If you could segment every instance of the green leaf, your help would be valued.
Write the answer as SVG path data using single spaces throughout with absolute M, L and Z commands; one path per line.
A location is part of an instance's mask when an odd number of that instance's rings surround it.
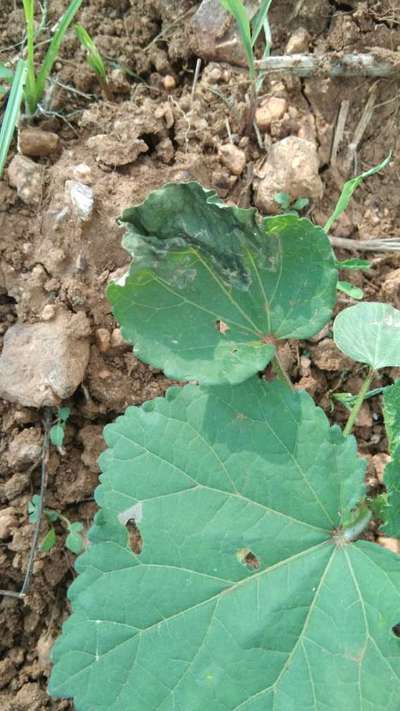
M 51 427 L 50 432 L 50 440 L 53 445 L 59 448 L 62 447 L 64 439 L 64 429 L 65 431 L 64 423 L 60 422 Z
M 347 208 L 353 194 L 356 189 L 363 181 L 365 179 L 375 174 L 386 167 L 391 158 L 391 152 L 382 162 L 377 165 L 346 182 L 343 186 L 341 194 L 334 210 L 331 216 L 326 223 L 324 227 L 325 231 L 328 233 L 334 223 Z
M 384 471 L 384 482 L 387 489 L 387 507 L 384 511 L 385 517 L 385 525 L 383 529 L 386 535 L 396 537 L 400 537 L 400 379 L 391 386 L 385 389 L 384 396 L 384 407 L 383 407 L 385 426 L 392 461 L 387 464 Z
M 268 15 L 272 0 L 261 0 L 260 6 L 257 12 L 251 20 L 251 43 L 253 48 L 262 29 L 265 31 L 266 27 L 268 28 L 269 23 L 268 22 Z M 267 29 L 266 35 L 269 35 L 271 30 Z
M 363 290 L 360 288 L 355 286 L 349 282 L 340 280 L 337 283 L 337 289 L 342 292 L 354 299 L 358 300 L 363 298 L 364 294 Z
M 121 221 L 128 229 L 122 245 L 134 256 L 129 277 L 123 286 L 113 282 L 107 292 L 125 339 L 134 344 L 136 353 L 141 360 L 163 369 L 168 377 L 209 383 L 240 382 L 266 367 L 275 352 L 274 339 L 311 337 L 329 321 L 335 300 L 337 272 L 329 240 L 321 228 L 314 226 L 306 219 L 285 215 L 258 220 L 256 210 L 225 205 L 212 191 L 193 182 L 169 184 L 149 195 L 145 202 L 124 212 Z
M 58 409 L 57 416 L 60 421 L 65 423 L 68 419 L 69 418 L 71 413 L 71 409 L 70 408 L 65 406 Z
M 241 39 L 245 53 L 249 69 L 250 77 L 255 78 L 255 67 L 252 43 L 250 24 L 250 20 L 246 9 L 241 0 L 220 0 L 221 5 L 233 16 L 237 23 Z
M 308 198 L 301 198 L 301 197 L 296 200 L 295 201 L 292 206 L 294 210 L 301 210 L 308 206 L 310 201 Z
M 101 507 L 90 534 L 91 545 L 77 563 L 78 577 L 69 590 L 73 611 L 55 648 L 50 694 L 74 699 L 78 711 L 239 711 L 295 711 L 328 709 L 346 710 L 397 711 L 400 670 L 400 644 L 391 629 L 400 619 L 400 569 L 398 556 L 365 540 L 343 545 L 341 533 L 331 535 L 363 495 L 364 463 L 357 457 L 354 438 L 344 438 L 305 392 L 291 392 L 284 385 L 253 379 L 236 387 L 200 388 L 193 386 L 169 390 L 166 397 L 131 409 L 104 430 L 109 449 L 101 456 L 102 484 L 96 496 Z M 121 518 L 140 505 L 143 548 L 140 556 L 132 552 Z
M 400 366 L 400 311 L 387 304 L 369 302 L 355 305 L 343 310 L 335 319 L 333 329 L 334 340 L 339 349 L 348 356 L 359 362 L 366 363 L 375 370 L 385 367 L 393 367 Z
M 385 427 L 389 445 L 389 451 L 392 455 L 394 451 L 400 444 L 400 380 L 397 380 L 394 384 L 384 389 L 384 406 L 383 410 L 384 414 Z
M 10 93 L 8 99 L 0 130 L 0 178 L 2 177 L 9 150 L 19 118 L 22 98 L 26 76 L 26 62 L 23 60 L 19 60 L 16 69 Z
M 0 81 L 4 81 L 10 83 L 12 82 L 14 76 L 14 72 L 6 66 L 5 65 L 0 63 Z
M 79 555 L 84 549 L 84 542 L 80 534 L 72 532 L 67 535 L 65 541 L 65 545 L 70 551 L 76 555 Z
M 101 55 L 93 39 L 81 24 L 77 23 L 75 26 L 75 31 L 79 40 L 87 52 L 87 60 L 88 64 L 103 82 L 107 82 L 107 75 L 106 68 Z
M 71 522 L 69 525 L 68 530 L 71 532 L 79 533 L 80 532 L 83 530 L 83 524 L 80 522 Z
M 343 269 L 358 270 L 360 269 L 365 270 L 370 269 L 371 263 L 367 260 L 355 258 L 353 259 L 344 260 L 340 261 L 336 261 L 336 265 L 338 269 Z
M 39 71 L 36 76 L 34 90 L 29 98 L 32 114 L 36 108 L 37 104 L 41 99 L 45 90 L 47 80 L 52 70 L 54 63 L 58 56 L 61 44 L 68 29 L 82 3 L 82 0 L 71 0 L 66 10 L 58 21 L 57 26 Z
M 55 528 L 50 528 L 43 541 L 42 542 L 40 547 L 43 552 L 48 552 L 52 550 L 52 549 L 56 544 L 56 533 L 54 529 Z
M 40 505 L 41 497 L 38 495 L 34 495 L 28 503 L 27 509 L 28 508 L 29 519 L 30 523 L 37 523 L 39 519 L 40 511 Z
M 283 209 L 287 209 L 289 207 L 290 203 L 290 198 L 289 194 L 283 192 L 279 192 L 274 195 L 274 201 L 278 203 Z

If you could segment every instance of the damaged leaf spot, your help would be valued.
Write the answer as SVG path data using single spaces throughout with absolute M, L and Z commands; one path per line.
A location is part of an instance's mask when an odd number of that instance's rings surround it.
M 399 638 L 400 638 L 400 623 L 398 623 L 392 627 L 392 631 L 395 636 Z
M 219 333 L 223 334 L 222 335 L 226 333 L 230 330 L 230 327 L 222 320 L 217 320 L 216 323 L 216 327 Z
M 141 502 L 139 502 L 126 510 L 118 514 L 118 519 L 121 524 L 127 528 L 129 545 L 129 546 L 134 554 L 138 555 L 142 552 L 143 542 L 138 525 L 141 521 L 143 517 L 143 506 Z
M 236 555 L 238 559 L 241 564 L 246 565 L 247 568 L 251 570 L 258 570 L 260 567 L 260 561 L 253 552 L 246 548 L 243 548 L 238 550 Z

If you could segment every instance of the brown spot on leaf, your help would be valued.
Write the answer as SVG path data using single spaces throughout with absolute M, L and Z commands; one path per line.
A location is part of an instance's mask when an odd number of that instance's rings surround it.
M 248 568 L 252 570 L 258 570 L 260 567 L 260 561 L 253 552 L 246 548 L 237 550 L 237 556 L 238 560 Z

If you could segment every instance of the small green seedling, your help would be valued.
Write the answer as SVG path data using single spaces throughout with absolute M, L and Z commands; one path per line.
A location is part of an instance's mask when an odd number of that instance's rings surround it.
M 289 194 L 283 192 L 279 192 L 274 195 L 274 201 L 277 202 L 285 213 L 298 215 L 299 213 L 309 205 L 309 199 L 300 197 L 292 201 Z
M 309 395 L 293 388 L 278 359 L 277 346 L 285 338 L 308 338 L 330 321 L 336 296 L 337 266 L 326 232 L 296 214 L 262 218 L 254 211 L 226 205 L 212 192 L 195 183 L 173 183 L 151 193 L 144 202 L 123 212 L 124 246 L 134 256 L 127 279 L 109 286 L 108 295 L 126 340 L 135 344 L 136 355 L 173 378 L 199 383 L 170 388 L 165 396 L 128 409 L 103 431 L 108 448 L 100 457 L 101 483 L 95 494 L 99 509 L 89 535 L 91 544 L 77 562 L 78 577 L 68 590 L 73 612 L 54 648 L 50 694 L 73 699 L 80 711 L 152 711 L 156 709 L 184 711 L 243 711 L 327 709 L 368 709 L 398 710 L 400 591 L 399 557 L 366 539 L 365 532 L 373 515 L 379 515 L 384 532 L 400 536 L 400 388 L 385 392 L 385 417 L 392 461 L 385 473 L 388 498 L 370 502 L 363 482 L 367 463 L 357 453 L 352 427 L 378 367 L 400 365 L 400 313 L 386 305 L 361 303 L 342 312 L 335 320 L 334 337 L 340 349 L 370 368 L 343 432 L 331 424 Z M 127 524 L 133 520 L 143 545 L 132 545 Z M 265 380 L 258 375 L 271 362 L 279 379 L 268 368 Z
M 254 50 L 257 41 L 262 30 L 264 32 L 265 42 L 263 58 L 269 56 L 272 44 L 272 37 L 268 18 L 268 14 L 272 0 L 261 0 L 260 6 L 258 10 L 250 20 L 248 11 L 241 0 L 220 0 L 221 5 L 233 16 L 237 23 L 248 66 L 250 85 L 250 109 L 246 129 L 250 128 L 254 119 L 256 105 L 257 95 L 262 86 L 264 78 L 264 72 L 258 72 L 256 66 Z
M 107 72 L 105 64 L 101 55 L 93 39 L 81 24 L 77 23 L 75 26 L 75 31 L 79 40 L 86 51 L 87 61 L 88 65 L 96 74 L 102 90 L 107 99 L 111 101 L 113 98 L 112 92 L 107 77 Z
M 64 544 L 66 548 L 76 555 L 82 553 L 85 548 L 85 542 L 82 534 L 83 528 L 83 524 L 79 522 L 72 522 L 65 516 L 57 511 L 51 509 L 45 508 L 43 512 L 49 524 L 49 529 L 40 546 L 43 552 L 49 552 L 56 545 L 57 539 L 57 535 L 53 524 L 58 521 L 63 525 L 67 532 Z M 28 505 L 29 522 L 37 524 L 40 513 L 41 499 L 39 495 L 34 495 Z
M 66 407 L 62 407 L 58 409 L 56 423 L 51 427 L 49 435 L 51 443 L 59 450 L 62 455 L 66 452 L 63 447 L 65 431 L 65 426 L 68 419 L 70 415 L 70 408 Z
M 26 25 L 27 37 L 27 64 L 28 68 L 26 85 L 25 90 L 25 104 L 28 112 L 32 117 L 35 113 L 38 105 L 42 98 L 45 91 L 47 81 L 58 55 L 60 47 L 66 32 L 82 3 L 82 0 L 71 0 L 65 12 L 59 20 L 48 49 L 41 65 L 40 69 L 36 72 L 35 61 L 35 26 L 34 22 L 35 4 L 35 0 L 23 0 L 23 5 Z

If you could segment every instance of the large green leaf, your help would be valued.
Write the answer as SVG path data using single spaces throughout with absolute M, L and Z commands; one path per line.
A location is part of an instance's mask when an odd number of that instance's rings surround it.
M 121 222 L 128 228 L 123 244 L 134 257 L 129 277 L 123 286 L 113 283 L 108 290 L 114 313 L 120 322 L 124 338 L 135 345 L 135 351 L 142 360 L 163 369 L 170 378 L 200 381 L 207 384 L 241 382 L 266 366 L 275 353 L 274 339 L 310 337 L 321 329 L 329 319 L 334 302 L 337 271 L 329 241 L 322 229 L 311 224 L 308 220 L 289 215 L 258 220 L 256 210 L 226 206 L 213 191 L 203 189 L 198 183 L 171 183 L 149 195 L 145 202 L 124 212 Z
M 384 480 L 387 490 L 387 506 L 384 511 L 385 519 L 384 532 L 389 536 L 400 537 L 400 379 L 394 385 L 386 389 L 384 393 L 384 414 L 385 426 L 389 445 L 389 449 L 392 459 L 386 466 L 384 472 Z
M 348 308 L 339 313 L 335 320 L 333 330 L 335 343 L 341 351 L 355 360 L 367 364 L 375 370 L 385 367 L 400 366 L 400 311 L 388 304 L 369 302 L 364 302 Z
M 400 569 L 398 556 L 365 541 L 344 545 L 340 534 L 331 534 L 363 495 L 364 463 L 357 456 L 353 437 L 344 438 L 338 428 L 331 428 L 325 416 L 306 393 L 293 393 L 277 382 L 267 383 L 255 378 L 243 384 L 206 389 L 194 386 L 169 390 L 166 397 L 126 411 L 125 415 L 104 430 L 109 449 L 101 456 L 102 482 L 96 497 L 101 507 L 90 535 L 92 544 L 78 562 L 79 577 L 69 589 L 73 611 L 55 648 L 50 693 L 75 699 L 77 711 L 324 711 L 399 711 L 400 644 L 391 629 L 400 620 Z M 129 547 L 127 532 L 121 522 L 135 515 L 143 540 L 143 551 L 136 556 Z

